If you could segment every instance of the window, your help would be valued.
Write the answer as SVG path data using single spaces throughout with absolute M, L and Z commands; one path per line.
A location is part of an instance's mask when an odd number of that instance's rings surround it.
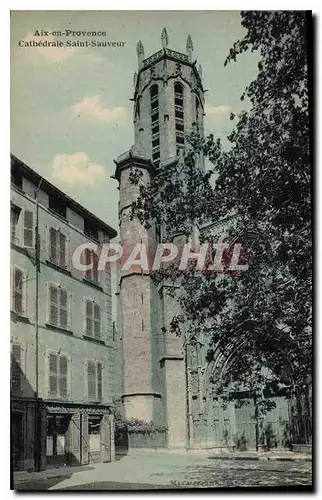
M 101 313 L 100 308 L 98 304 L 90 300 L 86 300 L 86 335 L 96 337 L 94 338 L 99 338 L 101 334 Z
M 184 115 L 183 111 L 177 110 L 176 108 L 175 113 L 175 117 L 180 119 L 182 120 L 184 119 Z
M 21 245 L 27 248 L 34 248 L 34 215 L 32 211 L 27 209 L 22 210 L 21 208 L 13 204 L 11 206 L 11 241 L 17 245 Z
M 22 353 L 22 346 L 19 344 L 12 344 L 11 355 L 11 389 L 13 394 L 20 394 L 22 389 L 22 373 L 21 369 Z
M 98 257 L 94 251 L 86 248 L 85 253 L 85 264 L 87 265 L 91 265 L 91 268 L 86 271 L 86 279 L 96 283 L 98 283 Z
M 153 128 L 156 128 L 157 126 L 157 133 L 159 133 L 159 125 L 156 125 L 156 122 L 158 122 L 159 117 L 158 113 L 154 113 L 151 117 L 152 123 L 153 124 Z
M 176 83 L 174 87 L 175 115 L 176 142 L 177 146 L 180 145 L 184 145 L 184 104 L 183 87 L 181 83 Z
M 26 210 L 24 212 L 24 221 L 23 238 L 24 246 L 27 247 L 32 247 L 33 245 L 33 212 Z
M 49 320 L 50 324 L 62 328 L 67 329 L 69 325 L 69 295 L 67 291 L 56 285 L 50 283 L 49 290 L 49 301 L 50 305 L 49 312 Z
M 55 228 L 50 228 L 49 233 L 49 257 L 50 261 L 62 267 L 67 267 L 66 261 L 67 261 L 66 255 L 67 253 L 67 239 L 65 235 L 59 230 L 53 229 Z
M 150 92 L 151 100 L 157 96 L 158 96 L 158 86 L 155 84 L 151 86 Z
M 159 160 L 160 156 L 160 151 L 155 152 L 155 148 L 159 146 L 160 142 L 159 135 L 159 111 L 158 90 L 158 86 L 155 84 L 151 86 L 150 91 L 151 114 L 152 148 L 152 153 L 153 151 L 152 157 L 153 161 Z
M 92 225 L 89 221 L 85 219 L 84 222 L 84 234 L 97 241 L 99 241 L 99 233 L 97 228 Z
M 52 354 L 52 352 L 49 356 L 49 392 L 50 396 L 54 396 L 63 398 L 67 397 L 67 388 L 68 366 L 68 360 L 66 356 L 58 354 Z
M 11 208 L 11 242 L 17 244 L 21 243 L 20 242 L 19 233 L 19 226 L 18 226 L 20 214 L 21 212 L 21 208 L 14 205 L 12 205 Z
M 25 312 L 25 291 L 24 289 L 25 285 L 24 274 L 22 270 L 18 268 L 14 268 L 13 273 L 13 310 L 18 314 L 23 315 Z
M 11 175 L 11 183 L 16 187 L 21 190 L 22 190 L 23 186 L 23 178 L 22 173 L 18 170 L 13 170 L 12 168 Z
M 53 195 L 49 195 L 49 208 L 57 214 L 64 218 L 66 218 L 66 203 L 63 198 L 52 194 Z
M 101 363 L 93 361 L 87 361 L 87 398 L 93 400 L 102 400 L 102 372 L 103 368 Z

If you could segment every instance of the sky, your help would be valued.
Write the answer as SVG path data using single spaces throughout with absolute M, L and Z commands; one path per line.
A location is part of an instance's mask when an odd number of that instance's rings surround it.
M 113 160 L 131 147 L 134 142 L 134 133 L 132 117 L 133 75 L 137 68 L 136 43 L 142 39 L 146 57 L 161 49 L 161 32 L 164 26 L 168 32 L 170 49 L 185 52 L 187 35 L 191 34 L 194 46 L 194 57 L 202 66 L 203 82 L 206 102 L 205 133 L 212 133 L 224 140 L 234 125 L 229 119 L 230 112 L 237 113 L 246 107 L 248 103 L 239 101 L 244 88 L 255 78 L 257 67 L 257 56 L 251 53 L 245 53 L 235 62 L 224 67 L 224 62 L 233 43 L 244 35 L 239 11 L 14 11 L 11 15 L 11 152 L 25 163 L 114 228 L 118 230 L 117 203 L 118 199 L 117 180 L 110 179 L 116 169 Z M 87 40 L 125 42 L 122 46 L 95 48 L 59 47 L 49 48 L 19 47 L 19 42 L 32 40 L 63 41 Z M 106 36 L 87 37 L 83 36 L 35 36 L 36 31 L 66 31 L 106 31 Z

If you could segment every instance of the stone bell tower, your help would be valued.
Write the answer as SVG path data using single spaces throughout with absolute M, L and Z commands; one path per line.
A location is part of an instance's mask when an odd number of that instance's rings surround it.
M 139 189 L 130 182 L 130 172 L 140 170 L 144 183 L 171 164 L 178 161 L 186 145 L 186 135 L 193 130 L 198 131 L 203 137 L 204 93 L 201 78 L 201 66 L 198 70 L 193 55 L 193 43 L 189 34 L 186 44 L 186 54 L 168 48 L 168 33 L 164 27 L 161 37 L 162 49 L 146 58 L 141 40 L 137 43 L 138 70 L 134 74 L 133 118 L 135 143 L 129 151 L 119 156 L 115 162 L 116 166 L 115 177 L 119 182 L 119 218 L 121 242 L 126 253 L 137 244 L 144 244 L 148 248 L 158 242 L 158 235 L 155 226 L 146 231 L 137 219 L 130 220 L 131 203 L 138 197 Z M 124 387 L 122 397 L 126 418 L 134 417 L 168 427 L 168 446 L 187 446 L 189 404 L 187 400 L 187 370 L 182 340 L 175 337 L 166 329 L 177 309 L 176 301 L 165 292 L 166 285 L 155 287 L 147 271 L 136 267 L 121 272 L 120 283 L 120 329 L 123 340 Z M 199 157 L 199 167 L 203 168 L 204 159 Z

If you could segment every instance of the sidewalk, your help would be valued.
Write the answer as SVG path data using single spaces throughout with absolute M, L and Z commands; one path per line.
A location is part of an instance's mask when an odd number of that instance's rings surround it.
M 63 467 L 36 472 L 29 472 L 21 471 L 13 473 L 14 488 L 19 490 L 19 485 L 35 482 L 50 481 L 57 479 L 57 483 L 61 482 L 61 486 L 68 486 L 79 484 L 91 483 L 104 480 L 121 482 L 140 483 L 168 484 L 169 478 L 173 473 L 178 474 L 188 466 L 204 466 L 209 468 L 212 461 L 220 462 L 224 465 L 228 460 L 235 461 L 248 461 L 263 462 L 272 461 L 300 463 L 312 461 L 312 456 L 308 454 L 296 453 L 290 451 L 250 452 L 217 452 L 213 449 L 205 450 L 178 450 L 130 449 L 129 454 L 119 461 L 108 463 L 102 463 L 70 467 Z
M 280 451 L 273 450 L 268 452 L 260 451 L 257 452 L 253 450 L 244 452 L 240 451 L 224 451 L 220 449 L 209 448 L 209 449 L 175 449 L 176 448 L 170 449 L 166 448 L 160 449 L 150 448 L 143 448 L 141 449 L 130 449 L 128 455 L 129 456 L 139 456 L 148 453 L 167 453 L 173 455 L 198 456 L 210 459 L 223 460 L 249 460 L 256 461 L 261 460 L 284 461 L 296 461 L 301 460 L 308 461 L 312 461 L 312 454 L 296 452 L 285 450 L 278 450 Z
M 54 478 L 67 478 L 78 472 L 82 472 L 89 471 L 94 469 L 94 467 L 89 465 L 85 465 L 81 466 L 69 466 L 71 467 L 63 466 L 55 468 L 51 468 L 37 472 L 17 471 L 13 473 L 13 481 L 15 485 L 20 483 Z

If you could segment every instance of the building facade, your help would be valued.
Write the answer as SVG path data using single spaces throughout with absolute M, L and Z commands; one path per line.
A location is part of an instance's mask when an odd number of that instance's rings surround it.
M 138 270 L 121 271 L 119 293 L 120 310 L 119 323 L 123 346 L 123 368 L 124 378 L 122 398 L 126 419 L 135 418 L 167 427 L 167 446 L 172 447 L 238 447 L 241 442 L 247 442 L 250 448 L 256 447 L 256 435 L 263 435 L 265 427 L 269 426 L 273 429 L 276 446 L 288 447 L 291 408 L 289 403 L 281 393 L 275 397 L 276 408 L 267 414 L 261 422 L 255 421 L 253 400 L 242 390 L 224 409 L 214 393 L 212 380 L 220 376 L 221 360 L 207 362 L 207 341 L 200 336 L 192 342 L 174 336 L 168 327 L 170 320 L 180 312 L 177 297 L 181 288 L 165 282 L 156 287 L 151 279 L 149 272 Z M 154 225 L 147 231 L 137 219 L 131 217 L 131 205 L 139 195 L 139 187 L 130 181 L 131 172 L 139 171 L 144 185 L 161 171 L 182 160 L 181 150 L 185 148 L 186 134 L 195 130 L 204 137 L 204 92 L 201 67 L 197 67 L 193 54 L 193 44 L 189 34 L 186 44 L 186 54 L 168 49 L 168 34 L 164 28 L 161 37 L 162 49 L 146 58 L 142 41 L 137 44 L 138 70 L 134 75 L 133 117 L 135 144 L 131 149 L 117 158 L 115 176 L 119 183 L 119 214 L 120 238 L 124 248 L 132 248 L 137 244 L 144 244 L 148 249 L 159 241 L 158 227 Z M 179 244 L 189 241 L 189 235 L 173 235 L 172 242 Z M 204 158 L 200 155 L 196 167 L 204 170 Z M 240 406 L 237 399 L 249 399 L 249 405 Z M 169 287 L 174 288 L 172 296 L 168 293 Z
M 79 245 L 95 244 L 99 247 L 118 233 L 67 196 L 15 157 L 11 157 L 11 376 L 12 461 L 14 470 L 36 470 L 61 464 L 86 464 L 92 461 L 110 461 L 114 459 L 114 433 L 112 407 L 115 388 L 115 355 L 117 347 L 112 323 L 111 278 L 109 269 L 97 271 L 97 252 L 84 250 L 84 264 L 94 263 L 91 270 L 81 271 L 73 266 L 72 255 Z

